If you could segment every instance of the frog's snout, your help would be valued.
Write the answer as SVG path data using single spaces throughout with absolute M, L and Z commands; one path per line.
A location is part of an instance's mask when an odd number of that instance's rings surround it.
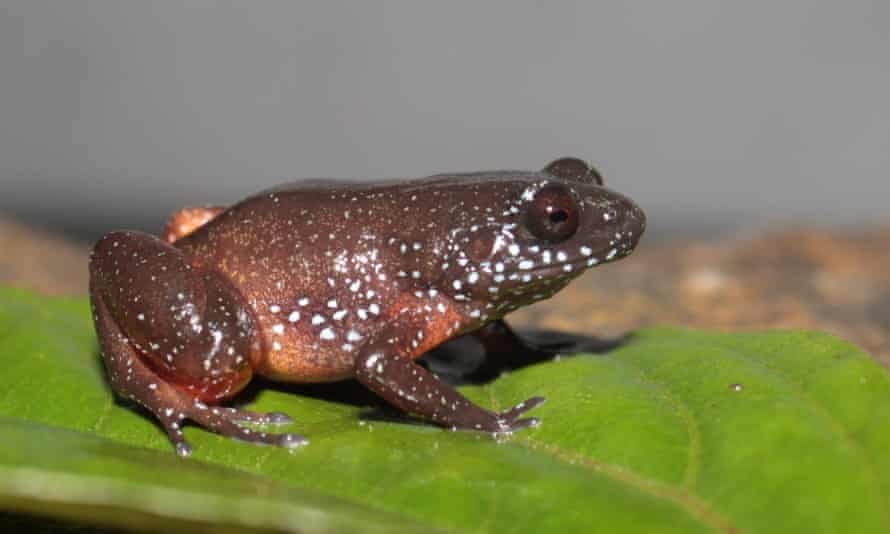
M 609 196 L 605 199 L 601 197 L 588 204 L 595 209 L 590 222 L 595 225 L 597 239 L 600 245 L 599 249 L 606 261 L 629 254 L 636 246 L 646 227 L 646 215 L 632 200 L 617 193 L 609 192 Z
M 620 224 L 621 228 L 620 232 L 627 236 L 631 239 L 630 248 L 635 247 L 646 228 L 646 217 L 643 211 L 636 204 L 631 201 L 627 200 L 628 205 L 623 218 Z
M 618 252 L 618 257 L 630 254 L 636 247 L 646 227 L 646 217 L 643 211 L 632 201 L 623 197 L 620 201 L 621 206 L 618 211 L 620 215 L 617 217 L 616 226 L 615 241 L 614 245 Z

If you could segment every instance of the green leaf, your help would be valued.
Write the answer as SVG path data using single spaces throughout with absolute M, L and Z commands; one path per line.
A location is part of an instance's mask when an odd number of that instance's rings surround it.
M 890 429 L 890 381 L 886 372 L 855 347 L 825 334 L 806 332 L 727 334 L 664 329 L 639 331 L 629 343 L 608 354 L 576 356 L 514 372 L 489 385 L 462 389 L 483 406 L 501 409 L 537 393 L 550 399 L 536 411 L 544 424 L 497 442 L 486 435 L 447 431 L 409 419 L 384 416 L 352 398 L 339 398 L 336 390 L 265 387 L 251 399 L 251 408 L 288 412 L 297 422 L 292 429 L 311 438 L 309 446 L 291 451 L 235 442 L 194 427 L 185 430 L 196 451 L 192 459 L 177 459 L 163 432 L 142 412 L 115 402 L 104 378 L 86 301 L 47 298 L 12 290 L 0 290 L 0 501 L 0 506 L 52 516 L 86 518 L 108 525 L 139 526 L 160 530 L 202 524 L 223 527 L 307 531 L 442 530 L 468 532 L 519 530 L 537 532 L 590 531 L 615 532 L 885 532 L 890 530 Z

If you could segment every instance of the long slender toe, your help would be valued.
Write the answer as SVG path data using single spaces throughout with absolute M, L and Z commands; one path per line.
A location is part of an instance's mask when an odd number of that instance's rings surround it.
M 226 408 L 226 413 L 230 414 L 230 419 L 239 422 L 245 422 L 263 425 L 280 425 L 291 424 L 295 421 L 286 414 L 281 412 L 273 412 L 265 413 L 248 410 L 231 408 Z
M 284 413 L 280 412 L 270 412 L 266 414 L 267 418 L 267 424 L 276 425 L 284 425 L 291 424 L 295 421 L 291 417 Z
M 285 414 L 274 412 L 268 414 L 228 408 L 214 407 L 210 408 L 202 405 L 189 412 L 186 416 L 201 426 L 227 437 L 250 443 L 261 444 L 292 448 L 308 443 L 307 439 L 300 435 L 292 433 L 272 433 L 242 425 L 246 423 L 259 424 L 283 424 L 292 420 Z
M 290 433 L 287 433 L 278 435 L 278 440 L 276 444 L 281 447 L 292 449 L 300 447 L 308 444 L 309 440 L 302 435 Z
M 526 401 L 520 403 L 510 409 L 500 413 L 499 417 L 507 421 L 511 421 L 525 413 L 543 404 L 547 400 L 543 397 L 539 396 L 535 396 L 526 400 Z
M 534 417 L 520 419 L 515 421 L 510 424 L 510 432 L 515 431 L 527 428 L 534 428 L 539 427 L 541 423 L 540 418 Z

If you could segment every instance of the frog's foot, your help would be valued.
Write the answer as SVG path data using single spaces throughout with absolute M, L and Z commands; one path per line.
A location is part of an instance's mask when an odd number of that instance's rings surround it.
M 273 445 L 286 448 L 294 448 L 307 444 L 308 440 L 299 434 L 291 433 L 270 433 L 261 429 L 251 428 L 241 423 L 249 423 L 263 425 L 273 425 L 288 424 L 292 422 L 291 418 L 281 412 L 261 413 L 225 407 L 209 406 L 194 400 L 184 411 L 176 412 L 170 417 L 166 417 L 167 410 L 159 418 L 175 445 L 177 453 L 181 456 L 188 456 L 191 452 L 191 447 L 184 439 L 180 428 L 182 419 L 188 419 L 207 429 L 231 438 L 252 443 Z
M 537 417 L 519 418 L 525 413 L 543 404 L 547 400 L 543 397 L 539 396 L 535 396 L 524 401 L 509 409 L 496 414 L 496 420 L 497 430 L 491 430 L 495 433 L 502 433 L 506 434 L 529 427 L 536 427 L 540 425 L 540 421 Z
M 454 421 L 450 429 L 454 431 L 463 430 L 473 430 L 487 432 L 496 435 L 508 435 L 519 430 L 536 427 L 541 424 L 540 419 L 534 417 L 520 418 L 527 412 L 544 403 L 546 398 L 537 396 L 526 400 L 507 410 L 498 413 L 466 407 L 458 414 L 453 414 Z
M 279 425 L 292 423 L 292 418 L 280 412 L 263 413 L 219 406 L 211 406 L 190 397 L 169 384 L 152 381 L 151 377 L 152 371 L 138 360 L 134 360 L 129 366 L 132 370 L 133 382 L 145 384 L 140 378 L 146 378 L 150 381 L 145 389 L 136 387 L 131 389 L 129 397 L 149 409 L 157 418 L 173 443 L 178 455 L 185 457 L 191 454 L 192 448 L 183 435 L 182 426 L 184 421 L 189 420 L 206 429 L 237 440 L 260 444 L 265 444 L 288 448 L 294 448 L 307 444 L 308 440 L 299 434 L 291 433 L 274 433 L 244 425 L 244 423 L 255 425 Z

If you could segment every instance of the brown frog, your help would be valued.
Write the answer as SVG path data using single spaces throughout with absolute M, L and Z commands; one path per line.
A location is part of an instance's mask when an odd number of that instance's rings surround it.
M 139 232 L 111 232 L 94 245 L 90 266 L 91 303 L 102 354 L 115 391 L 142 404 L 158 418 L 181 456 L 192 452 L 180 429 L 184 420 L 237 439 L 295 448 L 308 442 L 300 434 L 264 432 L 240 423 L 284 424 L 293 422 L 286 414 L 257 412 L 218 406 L 238 393 L 256 375 L 289 382 L 326 382 L 354 378 L 398 408 L 449 428 L 504 434 L 539 423 L 536 418 L 521 417 L 545 399 L 535 396 L 501 413 L 475 405 L 413 360 L 441 344 L 462 335 L 485 336 L 485 346 L 523 347 L 501 318 L 517 308 L 550 297 L 588 268 L 628 255 L 645 229 L 645 215 L 632 201 L 603 187 L 598 172 L 581 160 L 563 157 L 539 171 L 500 171 L 439 175 L 420 179 L 359 183 L 313 180 L 280 186 L 228 207 L 188 208 L 173 217 L 163 239 Z

